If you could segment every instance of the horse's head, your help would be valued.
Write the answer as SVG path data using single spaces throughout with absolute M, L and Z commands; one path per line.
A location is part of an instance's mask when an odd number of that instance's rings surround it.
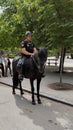
M 44 73 L 45 65 L 45 63 L 47 59 L 47 49 L 41 48 L 40 48 L 36 54 L 34 56 L 35 63 L 38 69 L 41 74 Z

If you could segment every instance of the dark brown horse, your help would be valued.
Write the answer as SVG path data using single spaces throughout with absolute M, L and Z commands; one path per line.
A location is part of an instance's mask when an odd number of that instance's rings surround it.
M 29 78 L 30 80 L 31 87 L 32 97 L 32 104 L 35 104 L 34 93 L 34 84 L 33 83 L 36 78 L 37 82 L 37 100 L 39 104 L 41 103 L 40 96 L 39 97 L 40 84 L 42 76 L 44 72 L 45 67 L 45 63 L 47 59 L 47 49 L 42 48 L 38 50 L 39 51 L 32 56 L 34 57 L 28 58 L 26 59 L 24 64 L 23 65 L 22 70 L 24 77 L 25 78 Z M 19 83 L 20 86 L 20 90 L 22 96 L 23 93 L 22 87 L 21 83 L 22 81 L 18 79 L 17 62 L 18 64 L 19 57 L 18 59 L 14 58 L 12 66 L 13 70 L 13 94 L 15 94 L 15 89 L 18 85 Z

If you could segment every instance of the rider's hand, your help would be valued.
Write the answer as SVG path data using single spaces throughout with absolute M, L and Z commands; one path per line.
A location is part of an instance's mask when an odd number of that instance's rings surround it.
M 31 57 L 33 57 L 34 53 L 31 53 Z

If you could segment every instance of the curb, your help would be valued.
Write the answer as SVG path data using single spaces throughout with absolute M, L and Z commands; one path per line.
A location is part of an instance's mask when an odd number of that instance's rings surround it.
M 40 95 L 41 97 L 54 101 L 59 103 L 73 107 L 73 104 L 67 101 L 58 99 L 54 97 L 48 96 L 41 94 Z M 0 82 L 0 84 L 6 85 L 10 87 L 12 87 L 12 85 L 2 82 Z M 31 93 L 31 91 L 24 89 L 22 90 L 28 93 Z M 37 93 L 34 94 L 37 95 Z M 15 88 L 18 89 L 20 88 Z

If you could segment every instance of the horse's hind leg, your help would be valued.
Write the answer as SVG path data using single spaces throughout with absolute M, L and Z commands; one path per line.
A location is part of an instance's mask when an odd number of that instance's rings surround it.
M 18 75 L 13 75 L 13 82 L 12 93 L 15 94 L 15 89 L 18 85 Z
M 15 80 L 13 76 L 13 85 L 12 90 L 12 94 L 15 94 Z
M 21 83 L 22 81 L 19 80 L 20 90 L 22 96 L 24 94 Z
M 38 78 L 37 81 L 37 100 L 40 105 L 42 103 L 40 97 L 39 93 L 40 89 L 40 84 L 41 78 Z
M 34 93 L 34 88 L 33 81 L 34 80 L 30 79 L 31 88 L 32 94 L 32 104 L 35 105 L 36 103 L 35 104 Z

